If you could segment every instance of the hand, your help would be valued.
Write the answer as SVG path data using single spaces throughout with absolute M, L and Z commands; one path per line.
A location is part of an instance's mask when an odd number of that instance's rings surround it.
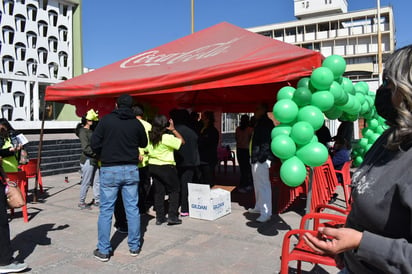
M 143 162 L 143 155 L 140 155 L 139 153 L 139 162 Z
M 356 230 L 348 228 L 333 228 L 321 227 L 318 231 L 319 233 L 318 238 L 309 233 L 304 233 L 303 238 L 307 245 L 311 247 L 314 250 L 322 254 L 338 254 L 348 250 L 350 250 L 358 248 L 363 234 Z
M 167 127 L 168 130 L 173 131 L 175 129 L 173 120 L 171 119 L 169 119 L 169 127 Z

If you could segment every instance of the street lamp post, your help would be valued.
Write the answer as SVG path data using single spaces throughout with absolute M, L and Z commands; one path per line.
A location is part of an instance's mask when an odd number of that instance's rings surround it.
M 191 32 L 193 35 L 194 31 L 194 0 L 191 0 Z
M 381 42 L 382 44 L 381 37 L 381 33 L 380 24 L 381 20 L 380 7 L 380 0 L 377 0 L 377 23 L 378 29 L 377 27 L 378 45 L 378 75 L 379 73 L 378 84 L 381 85 L 382 83 L 382 47 Z

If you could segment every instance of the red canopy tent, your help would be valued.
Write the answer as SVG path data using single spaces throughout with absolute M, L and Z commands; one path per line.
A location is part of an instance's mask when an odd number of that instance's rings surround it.
M 98 109 L 101 115 L 112 110 L 114 106 L 114 99 L 125 93 L 132 95 L 139 102 L 151 105 L 163 113 L 175 107 L 191 108 L 199 111 L 207 109 L 228 112 L 252 112 L 257 104 L 262 102 L 275 103 L 277 90 L 289 82 L 294 83 L 302 77 L 310 75 L 313 69 L 320 66 L 322 58 L 320 53 L 295 46 L 253 33 L 228 23 L 224 22 L 211 27 L 158 47 L 114 63 L 55 85 L 47 87 L 45 99 L 49 101 L 59 101 L 76 105 L 79 117 L 91 108 Z

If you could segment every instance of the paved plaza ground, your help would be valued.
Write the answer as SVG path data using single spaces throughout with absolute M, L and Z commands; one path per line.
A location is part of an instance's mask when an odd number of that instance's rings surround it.
M 77 207 L 80 185 L 80 173 L 73 173 L 43 177 L 45 193 L 40 195 L 37 203 L 30 202 L 32 193 L 29 198 L 28 209 L 30 221 L 24 224 L 21 214 L 21 210 L 17 209 L 14 217 L 10 223 L 12 244 L 15 250 L 15 257 L 28 263 L 30 268 L 25 272 L 30 273 L 260 273 L 278 273 L 280 266 L 280 258 L 283 236 L 290 228 L 297 228 L 302 214 L 302 210 L 291 210 L 280 215 L 274 214 L 270 221 L 262 224 L 255 221 L 257 215 L 247 213 L 246 208 L 253 205 L 253 193 L 242 194 L 234 190 L 232 194 L 232 213 L 214 221 L 201 220 L 188 217 L 183 217 L 183 224 L 175 226 L 155 225 L 154 211 L 142 216 L 142 227 L 143 243 L 141 255 L 134 257 L 129 256 L 127 244 L 127 235 L 116 232 L 113 228 L 111 241 L 114 248 L 114 255 L 106 264 L 93 258 L 92 251 L 96 248 L 98 208 L 90 210 L 81 210 Z M 233 174 L 229 168 L 227 176 L 219 173 L 216 179 L 216 184 L 230 185 L 236 184 L 238 174 Z M 307 265 L 304 265 L 305 273 L 337 273 L 337 269 L 333 267 Z M 296 263 L 291 263 L 290 273 L 295 273 Z M 29 188 L 33 189 L 34 181 L 30 179 Z M 88 194 L 90 201 L 92 194 L 90 190 Z M 69 182 L 65 184 L 65 175 Z

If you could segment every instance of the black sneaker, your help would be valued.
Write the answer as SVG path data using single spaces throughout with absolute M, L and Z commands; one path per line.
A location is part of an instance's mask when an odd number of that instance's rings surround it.
M 25 263 L 13 262 L 8 265 L 0 266 L 0 273 L 11 273 L 20 272 L 26 269 L 29 266 Z
M 128 234 L 128 228 L 126 227 L 116 227 L 116 231 L 123 234 Z
M 173 217 L 169 218 L 168 217 L 167 222 L 169 226 L 172 225 L 177 225 L 182 224 L 182 220 L 177 217 L 171 218 Z
M 161 218 L 156 218 L 156 225 L 160 225 L 166 222 L 167 221 L 165 217 Z
M 89 204 L 82 202 L 84 203 L 79 203 L 78 206 L 81 210 L 88 209 L 89 209 L 90 211 L 91 207 Z
M 102 262 L 106 262 L 109 261 L 110 256 L 109 254 L 105 254 L 101 253 L 97 248 L 93 253 L 94 257 Z
M 134 257 L 138 256 L 140 254 L 141 250 L 140 248 L 136 250 L 129 250 L 131 256 Z

